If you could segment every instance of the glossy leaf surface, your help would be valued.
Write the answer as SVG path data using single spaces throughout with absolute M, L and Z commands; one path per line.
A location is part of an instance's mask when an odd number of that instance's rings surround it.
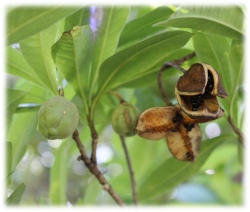
M 91 60 L 91 46 L 92 32 L 89 26 L 87 25 L 82 27 L 78 26 L 74 26 L 72 30 L 65 32 L 62 36 L 51 48 L 53 60 L 61 73 L 74 89 L 77 94 L 85 101 L 85 107 L 87 108 L 86 102 L 86 98 L 88 87 L 88 83 L 89 71 Z
M 11 47 L 7 47 L 6 50 L 6 72 L 15 76 L 21 77 L 22 78 L 37 85 L 47 88 L 47 87 L 45 84 L 39 77 L 35 72 L 30 66 L 24 58 L 23 55 L 18 52 L 18 51 Z
M 223 36 L 235 39 L 242 39 L 244 32 L 244 14 L 241 8 L 234 6 L 226 6 L 228 7 L 222 6 L 182 6 L 168 19 L 157 24 L 154 26 L 170 26 L 180 28 L 189 28 L 200 31 L 206 33 L 216 35 Z
M 98 79 L 98 74 L 100 67 L 104 60 L 105 60 L 113 54 L 118 44 L 119 36 L 129 14 L 129 7 L 119 6 L 115 6 L 100 8 L 93 6 L 90 8 L 92 9 L 91 24 L 91 28 L 93 32 L 93 55 L 91 71 L 90 84 L 90 95 L 91 95 Z
M 26 151 L 27 147 L 29 143 L 33 137 L 36 130 L 37 126 L 38 115 L 37 112 L 31 112 L 29 113 L 25 113 L 15 114 L 8 130 L 7 137 L 6 139 L 12 143 L 13 148 L 12 152 L 13 156 L 12 161 L 12 170 L 14 170 L 19 162 L 20 162 Z
M 143 41 L 133 46 L 123 50 L 115 54 L 111 57 L 106 60 L 102 65 L 100 70 L 99 85 L 99 92 L 97 95 L 97 99 L 104 94 L 107 90 L 112 89 L 120 85 L 124 81 L 131 79 L 137 75 L 144 72 L 156 64 L 164 58 L 176 51 L 180 48 L 187 43 L 187 41 L 191 38 L 193 34 L 181 31 L 176 31 L 172 32 L 168 32 L 157 35 Z
M 19 43 L 21 51 L 23 55 L 23 56 L 39 77 L 41 80 L 50 90 L 52 92 L 56 95 L 58 94 L 57 87 L 55 66 L 53 60 L 51 56 L 51 47 L 55 42 L 57 30 L 57 26 L 55 25 L 34 35 L 27 38 L 23 40 Z
M 7 45 L 14 43 L 18 43 L 18 42 L 43 30 L 59 21 L 61 19 L 71 14 L 81 8 L 76 7 L 62 7 L 58 6 L 52 7 L 24 7 L 17 7 L 10 11 L 7 15 L 7 22 L 6 29 L 7 27 L 6 33 Z
M 161 6 L 149 12 L 142 16 L 127 23 L 122 31 L 120 38 L 119 45 L 120 46 L 132 41 L 139 40 L 141 40 L 146 37 L 161 30 L 162 30 L 162 28 L 156 27 L 152 27 L 153 24 L 155 24 L 160 21 L 167 19 L 173 12 L 170 8 L 165 6 Z
M 27 94 L 28 93 L 20 90 L 8 89 L 6 89 L 7 100 L 6 105 L 7 114 L 6 119 L 6 123 L 8 124 L 11 119 L 12 116 L 16 109 L 19 104 Z
M 25 183 L 23 183 L 19 185 L 10 196 L 7 200 L 6 203 L 9 205 L 17 205 L 21 202 L 22 198 L 23 195 L 26 187 L 24 184 Z

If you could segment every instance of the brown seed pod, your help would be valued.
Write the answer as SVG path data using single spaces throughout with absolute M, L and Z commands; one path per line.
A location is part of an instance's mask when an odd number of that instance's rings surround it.
M 211 66 L 205 63 L 196 63 L 191 66 L 189 70 L 185 72 L 183 76 L 180 77 L 176 85 L 175 92 L 176 97 L 179 104 L 182 109 L 187 115 L 193 119 L 201 119 L 203 118 L 212 120 L 216 118 L 224 111 L 221 109 L 216 96 L 218 96 L 225 99 L 228 95 L 223 87 L 221 82 L 221 78 L 217 71 Z
M 173 106 L 168 106 L 166 107 L 156 107 L 148 109 L 142 112 L 139 117 L 138 120 L 136 128 L 137 132 L 138 135 L 146 139 L 153 140 L 159 140 L 167 135 L 168 130 L 174 130 L 177 125 L 177 122 L 174 123 L 173 120 L 176 117 L 177 113 L 180 109 L 180 108 Z
M 181 124 L 183 123 L 179 124 L 178 130 L 174 132 L 171 131 L 167 133 L 167 137 L 166 135 L 168 147 L 174 157 L 179 160 L 183 161 L 187 161 L 194 162 L 195 159 L 200 149 L 201 143 L 201 132 L 199 127 L 198 124 Z

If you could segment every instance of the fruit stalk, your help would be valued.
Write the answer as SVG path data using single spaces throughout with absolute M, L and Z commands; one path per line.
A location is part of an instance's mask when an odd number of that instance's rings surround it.
M 125 154 L 128 167 L 130 175 L 131 183 L 132 190 L 133 196 L 133 201 L 135 206 L 139 205 L 138 204 L 138 200 L 137 195 L 136 185 L 135 181 L 134 174 L 132 167 L 132 166 L 129 155 L 125 142 L 125 137 L 121 135 L 120 136 L 120 137 L 122 144 Z
M 82 160 L 85 164 L 85 165 L 90 171 L 98 180 L 103 187 L 117 203 L 118 204 L 123 207 L 126 206 L 122 199 L 119 196 L 113 189 L 109 183 L 106 180 L 100 171 L 95 163 L 88 157 L 84 147 L 79 137 L 79 133 L 78 130 L 75 130 L 72 137 L 74 139 L 81 154 L 82 155 L 78 157 L 78 160 Z
M 192 53 L 181 58 L 173 61 L 174 62 L 166 62 L 159 71 L 158 76 L 158 83 L 159 89 L 163 98 L 167 105 L 168 106 L 169 106 L 173 105 L 169 99 L 167 97 L 163 89 L 161 80 L 163 71 L 167 69 L 173 67 L 171 66 L 177 67 L 177 65 L 181 65 L 183 63 L 187 60 L 191 59 L 196 56 L 195 52 Z M 178 67 L 179 70 L 183 72 L 185 70 L 180 67 Z

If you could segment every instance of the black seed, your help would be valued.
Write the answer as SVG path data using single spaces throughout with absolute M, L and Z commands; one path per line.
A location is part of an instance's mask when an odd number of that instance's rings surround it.
M 193 106 L 192 111 L 198 111 L 199 109 L 199 107 L 194 107 Z
M 197 95 L 197 97 L 199 100 L 202 99 L 202 95 Z
M 192 129 L 193 128 L 187 128 L 187 132 L 190 132 Z
M 189 124 L 184 124 L 184 127 L 187 128 L 189 127 Z
M 209 84 L 208 86 L 208 90 L 210 93 L 213 89 L 213 84 Z
M 203 94 L 203 99 L 207 99 L 208 98 L 208 94 L 206 93 Z
M 195 126 L 195 124 L 193 123 L 189 125 L 191 126 L 189 127 L 194 128 Z
M 200 103 L 198 102 L 193 102 L 192 105 L 198 107 L 200 106 Z
M 175 123 L 181 121 L 181 119 L 184 117 L 180 114 L 177 114 L 176 117 L 173 118 L 172 122 Z

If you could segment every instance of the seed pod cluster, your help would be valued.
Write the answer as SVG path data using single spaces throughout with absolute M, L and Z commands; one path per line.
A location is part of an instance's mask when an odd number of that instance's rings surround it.
M 142 112 L 139 116 L 137 126 L 136 125 L 137 134 L 142 137 L 151 140 L 158 140 L 166 137 L 168 147 L 170 151 L 176 159 L 184 161 L 194 162 L 198 154 L 201 144 L 201 132 L 198 124 L 217 119 L 224 115 L 224 111 L 220 106 L 216 97 L 226 98 L 228 95 L 222 85 L 220 76 L 214 68 L 208 64 L 204 63 L 196 63 L 191 66 L 189 70 L 185 72 L 183 76 L 180 77 L 176 85 L 175 92 L 178 104 L 172 106 L 151 108 Z

